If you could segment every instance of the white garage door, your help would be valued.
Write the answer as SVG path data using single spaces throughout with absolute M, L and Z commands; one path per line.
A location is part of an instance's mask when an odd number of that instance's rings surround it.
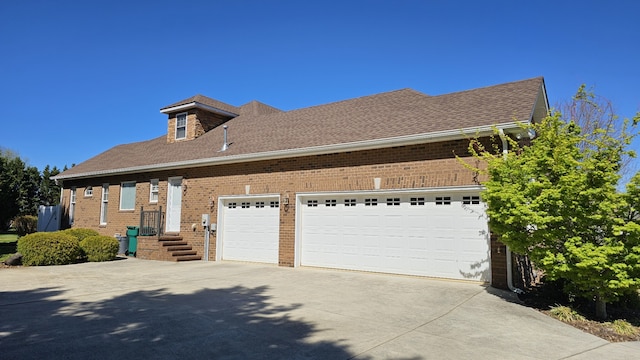
M 408 194 L 402 193 L 350 195 L 300 196 L 299 239 L 301 265 L 438 277 L 490 281 L 489 240 L 488 227 L 483 205 L 477 192 L 425 193 Z
M 222 203 L 222 217 L 220 227 L 221 259 L 269 263 L 278 264 L 279 238 L 279 198 L 261 198 L 225 199 Z

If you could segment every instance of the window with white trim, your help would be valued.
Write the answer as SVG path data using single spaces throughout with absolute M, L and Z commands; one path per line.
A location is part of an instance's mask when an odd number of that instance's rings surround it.
M 400 204 L 400 198 L 387 198 L 387 200 L 386 204 L 389 206 L 399 206 Z
M 120 210 L 135 210 L 136 183 L 137 182 L 133 181 L 128 182 L 121 182 L 120 201 Z
M 435 203 L 437 205 L 451 205 L 451 197 L 449 196 L 445 196 L 443 197 L 436 197 L 435 200 L 436 200 Z
M 84 196 L 87 197 L 91 197 L 93 194 L 93 190 L 92 186 L 87 186 L 84 191 Z
M 415 206 L 421 205 L 425 205 L 425 198 L 423 197 L 414 197 L 410 198 L 410 205 Z
M 318 205 L 318 200 L 308 200 L 307 202 L 307 206 L 310 207 L 317 207 Z
M 109 184 L 102 184 L 101 212 L 100 210 L 100 224 L 102 225 L 106 225 L 107 223 L 108 197 L 109 197 Z
M 377 206 L 377 198 L 373 198 L 371 199 L 365 199 L 365 206 Z
M 249 202 L 242 202 L 241 204 L 241 208 L 250 208 L 251 203 Z
M 157 203 L 158 201 L 159 187 L 159 179 L 151 179 L 150 182 L 150 193 L 149 202 L 152 203 Z
M 76 187 L 71 187 L 70 191 L 70 195 L 69 216 L 69 223 L 71 226 L 74 222 L 74 217 L 76 201 Z
M 480 197 L 478 196 L 463 196 L 463 204 L 467 205 L 472 204 L 480 204 Z
M 349 207 L 350 206 L 356 206 L 356 199 L 345 199 L 344 202 L 345 206 Z
M 270 203 L 270 207 L 273 208 L 279 208 L 279 201 L 271 201 Z
M 264 202 L 259 201 L 255 203 L 255 207 L 258 208 L 264 208 L 265 204 L 265 202 Z
M 177 140 L 186 138 L 187 118 L 187 113 L 181 113 L 176 115 L 176 120 L 175 139 Z
M 228 208 L 235 209 L 237 207 L 237 203 L 235 202 L 231 202 L 227 204 Z
M 337 204 L 335 199 L 329 199 L 325 200 L 325 206 L 328 207 L 335 207 L 336 205 Z

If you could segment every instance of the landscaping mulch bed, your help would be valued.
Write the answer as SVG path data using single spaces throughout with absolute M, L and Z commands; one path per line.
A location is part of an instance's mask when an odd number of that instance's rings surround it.
M 600 321 L 595 318 L 595 304 L 589 301 L 577 299 L 570 301 L 555 285 L 545 285 L 543 284 L 531 289 L 526 293 L 518 296 L 521 301 L 527 306 L 531 307 L 547 315 L 554 317 L 549 313 L 552 307 L 561 305 L 570 307 L 586 318 L 584 320 L 564 322 L 583 331 L 599 337 L 610 342 L 640 341 L 640 298 L 632 299 L 625 299 L 617 303 L 607 304 L 607 310 L 609 318 L 607 321 Z M 625 320 L 635 327 L 636 331 L 636 335 L 628 335 L 618 334 L 612 326 L 612 322 L 618 319 Z

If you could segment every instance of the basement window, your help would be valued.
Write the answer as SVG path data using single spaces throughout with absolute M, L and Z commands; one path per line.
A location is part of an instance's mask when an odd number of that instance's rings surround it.
M 414 206 L 425 205 L 425 198 L 423 197 L 413 197 L 411 198 L 410 199 L 410 205 Z
M 463 204 L 480 204 L 480 197 L 478 196 L 463 196 Z
M 449 196 L 446 196 L 442 197 L 436 197 L 436 205 L 451 205 L 451 197 Z
M 365 206 L 377 206 L 377 201 L 379 201 L 375 198 L 370 198 L 372 199 L 365 199 Z
M 344 200 L 345 206 L 356 206 L 356 199 L 346 199 Z
M 308 200 L 307 202 L 307 206 L 310 207 L 317 207 L 318 205 L 318 201 L 316 200 Z
M 328 207 L 335 207 L 336 205 L 336 200 L 334 199 L 330 200 L 328 199 L 326 200 L 325 201 L 325 206 Z

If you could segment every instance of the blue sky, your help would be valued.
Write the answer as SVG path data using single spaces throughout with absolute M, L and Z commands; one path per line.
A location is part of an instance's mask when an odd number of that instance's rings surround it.
M 544 75 L 551 105 L 570 98 L 582 82 L 594 86 L 597 93 L 611 99 L 620 115 L 629 118 L 640 109 L 640 20 L 640 2 L 632 0 L 608 1 L 510 1 L 372 1 L 241 1 L 73 1 L 1 1 L 0 44 L 0 100 L 3 109 L 0 147 L 11 149 L 41 171 L 47 164 L 60 167 L 83 161 L 118 144 L 147 140 L 166 133 L 166 117 L 159 108 L 199 93 L 238 106 L 255 99 L 284 110 L 288 110 L 409 87 L 432 96 Z M 640 149 L 639 140 L 633 148 Z

